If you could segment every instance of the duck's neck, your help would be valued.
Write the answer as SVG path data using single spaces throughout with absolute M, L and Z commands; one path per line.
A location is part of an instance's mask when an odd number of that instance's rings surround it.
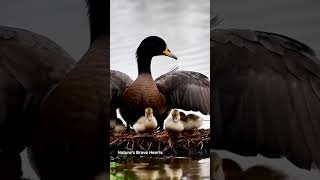
M 148 73 L 146 74 L 151 74 L 151 61 L 152 57 L 139 57 L 137 58 L 138 68 L 138 73 L 139 75 L 143 73 L 145 74 Z
M 86 65 L 93 64 L 100 64 L 100 65 L 105 67 L 105 68 L 109 69 L 110 63 L 109 59 L 108 58 L 110 54 L 109 43 L 109 37 L 105 36 L 98 36 L 95 41 L 91 43 L 91 44 L 87 51 L 80 60 L 77 64 L 79 65 L 82 64 L 88 64 Z
M 90 25 L 90 38 L 91 44 L 98 38 L 102 36 L 109 36 L 110 32 L 110 2 L 105 0 L 86 0 L 87 2 L 88 9 L 88 13 Z

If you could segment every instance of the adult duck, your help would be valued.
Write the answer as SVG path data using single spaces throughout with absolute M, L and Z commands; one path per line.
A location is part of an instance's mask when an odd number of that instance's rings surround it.
M 138 68 L 138 78 L 134 81 L 123 73 L 111 70 L 111 98 L 112 110 L 114 113 L 118 107 L 121 115 L 127 123 L 132 125 L 135 121 L 137 119 L 144 114 L 144 110 L 146 107 L 150 107 L 154 110 L 154 114 L 161 128 L 165 119 L 173 108 L 178 108 L 186 110 L 190 110 L 199 111 L 205 114 L 210 113 L 210 83 L 208 78 L 201 73 L 189 71 L 172 71 L 161 76 L 154 81 L 151 72 L 151 61 L 154 56 L 162 55 L 177 59 L 177 58 L 168 48 L 164 40 L 156 36 L 151 36 L 144 39 L 139 46 L 136 53 Z
M 106 171 L 108 131 L 107 120 L 109 117 L 109 70 L 109 24 L 110 10 L 109 1 L 105 0 L 87 0 L 90 26 L 90 37 L 91 41 L 90 46 L 87 51 L 74 67 L 58 85 L 58 86 L 49 93 L 42 103 L 38 122 L 39 132 L 38 141 L 32 146 L 31 151 L 33 161 L 37 172 L 41 179 L 92 179 L 100 172 Z
M 211 78 L 214 82 L 212 107 L 214 111 L 215 118 L 214 125 L 215 130 L 212 134 L 212 148 L 228 150 L 241 155 L 253 155 L 261 154 L 267 157 L 280 157 L 284 156 L 297 166 L 303 168 L 310 169 L 313 163 L 320 167 L 320 68 L 320 61 L 313 50 L 308 46 L 298 41 L 283 35 L 259 31 L 239 29 L 217 29 L 213 27 L 210 34 L 211 48 Z M 215 17 L 211 23 L 218 24 L 219 18 Z
M 22 176 L 20 152 L 29 145 L 33 138 L 33 134 L 35 127 L 35 121 L 38 115 L 38 111 L 41 100 L 49 90 L 58 84 L 71 69 L 75 63 L 75 60 L 61 47 L 51 40 L 44 36 L 27 30 L 11 27 L 0 26 L 0 118 L 0 179 L 18 179 Z

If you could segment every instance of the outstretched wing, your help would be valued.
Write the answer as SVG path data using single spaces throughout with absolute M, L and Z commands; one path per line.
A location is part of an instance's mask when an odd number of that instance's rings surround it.
M 200 73 L 196 72 L 188 71 L 173 71 L 163 75 L 156 79 L 156 83 L 158 88 L 160 92 L 166 96 L 169 103 L 173 108 L 177 108 L 187 110 L 199 111 L 204 114 L 210 114 L 210 82 L 208 78 L 204 75 Z
M 212 106 L 215 116 L 212 137 L 213 147 L 217 149 L 225 149 L 243 155 L 255 155 L 259 153 L 269 157 L 278 157 L 285 156 L 297 166 L 309 169 L 314 161 L 320 168 L 320 62 L 311 48 L 297 41 L 282 35 L 264 32 L 247 30 L 211 30 L 211 55 L 213 87 Z
M 111 70 L 110 73 L 110 98 L 112 109 L 112 117 L 116 117 L 116 110 L 119 106 L 119 104 L 120 98 L 126 88 L 133 83 L 133 80 L 127 75 L 126 74 L 119 71 L 113 70 Z

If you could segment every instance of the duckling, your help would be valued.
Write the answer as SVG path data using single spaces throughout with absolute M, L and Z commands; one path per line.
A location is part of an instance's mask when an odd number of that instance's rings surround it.
M 203 122 L 203 118 L 200 117 L 200 116 L 193 114 L 188 114 L 185 118 L 181 119 L 182 122 L 184 126 L 184 131 L 188 132 L 190 131 L 194 131 L 195 134 L 195 130 L 196 130 L 200 127 L 201 127 Z
M 165 124 L 165 130 L 171 135 L 178 135 L 179 138 L 181 136 L 181 132 L 184 130 L 184 126 L 180 120 L 180 113 L 179 111 L 174 109 L 171 113 L 171 117 L 168 118 Z
M 118 136 L 119 135 L 123 132 L 125 131 L 126 127 L 121 120 L 122 119 L 116 118 L 112 118 L 110 121 L 110 134 L 114 136 Z
M 143 116 L 139 118 L 133 126 L 133 128 L 137 134 L 138 133 L 141 134 L 145 132 L 146 126 L 145 127 L 146 118 Z
M 137 133 L 141 134 L 147 132 L 154 132 L 155 129 L 158 125 L 156 118 L 153 115 L 153 109 L 150 107 L 146 108 L 145 109 L 145 116 L 140 117 L 137 121 L 133 126 L 133 128 Z
M 160 172 L 161 171 L 155 168 L 150 168 L 147 166 L 146 165 L 136 164 L 132 169 L 132 170 L 134 173 L 134 174 L 138 175 L 139 179 L 144 180 L 156 180 L 161 179 L 162 175 L 163 176 Z
M 180 118 L 181 121 L 185 121 L 187 116 L 186 115 L 186 114 L 181 111 L 179 112 Z

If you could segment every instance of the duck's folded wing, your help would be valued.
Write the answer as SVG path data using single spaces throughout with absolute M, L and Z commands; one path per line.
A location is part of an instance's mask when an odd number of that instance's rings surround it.
M 172 108 L 177 108 L 187 110 L 199 111 L 204 114 L 210 114 L 210 82 L 208 78 L 204 75 L 200 73 L 196 72 L 188 71 L 173 71 L 163 75 L 156 79 L 156 83 L 158 88 L 161 93 L 165 95 L 169 103 Z
M 213 147 L 217 149 L 225 149 L 243 155 L 255 155 L 259 153 L 268 157 L 286 157 L 298 167 L 309 168 L 314 161 L 320 168 L 320 62 L 311 48 L 293 39 L 278 34 L 246 30 L 211 30 L 211 55 L 213 87 L 212 106 L 215 117 L 214 122 L 215 131 L 212 135 Z
M 112 108 L 112 117 L 116 117 L 115 114 L 116 109 L 120 106 L 119 105 L 120 98 L 123 93 L 127 87 L 133 83 L 133 80 L 127 75 L 126 74 L 119 71 L 114 70 L 110 70 L 110 100 Z

